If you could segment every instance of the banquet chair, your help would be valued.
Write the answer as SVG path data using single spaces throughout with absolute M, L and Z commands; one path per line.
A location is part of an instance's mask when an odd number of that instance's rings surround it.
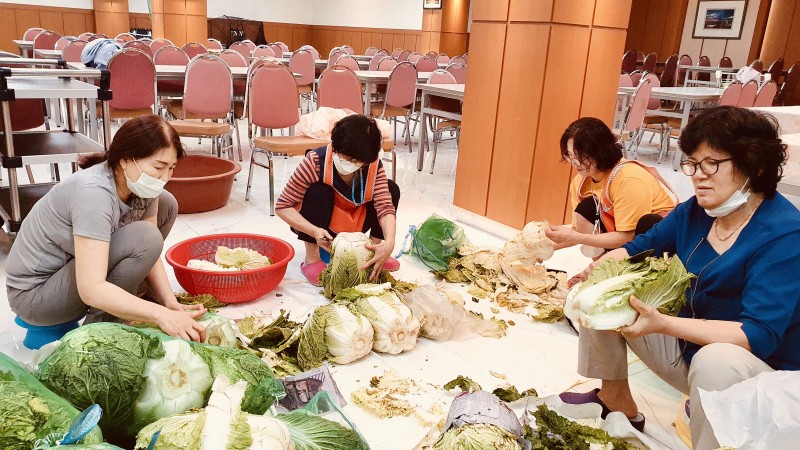
M 637 55 L 635 50 L 629 50 L 623 54 L 622 59 L 621 70 L 627 73 L 633 72 L 636 68 L 637 59 L 636 55 Z
M 418 60 L 415 65 L 418 72 L 434 72 L 439 68 L 437 63 L 435 59 L 429 56 L 424 56 Z
M 719 67 L 724 68 L 731 68 L 733 67 L 733 63 L 730 57 L 726 56 L 725 56 L 720 59 L 719 63 Z
M 109 103 L 110 119 L 130 119 L 141 115 L 152 114 L 156 99 L 156 76 L 155 65 L 149 55 L 136 48 L 124 48 L 113 55 L 108 64 L 108 69 L 111 74 L 110 88 L 115 94 Z M 98 106 L 98 118 L 102 117 L 102 107 Z
M 391 52 L 391 56 L 396 59 L 398 58 L 400 54 L 404 51 L 402 48 L 396 48 Z
M 642 78 L 643 77 L 643 73 L 642 71 L 637 69 L 630 73 L 630 75 L 633 86 L 637 86 Z
M 313 56 L 314 58 L 312 59 L 316 60 L 321 59 L 319 51 L 317 49 L 310 45 L 304 45 L 297 50 L 306 50 L 310 52 Z
M 164 47 L 169 46 L 174 46 L 174 44 L 169 40 L 165 38 L 157 38 L 153 40 L 149 43 L 154 55 L 159 50 Z
M 135 36 L 129 33 L 125 32 L 119 34 L 114 38 L 118 43 L 122 44 L 136 40 Z
M 288 45 L 280 41 L 274 43 L 278 45 L 281 47 L 281 54 L 285 52 L 289 52 L 289 48 Z
M 449 62 L 449 64 L 460 64 L 466 67 L 467 63 L 465 58 L 462 57 L 464 56 L 456 56 L 452 58 L 451 58 Z
M 416 97 L 416 85 L 418 78 L 418 74 L 414 65 L 409 62 L 396 63 L 396 66 L 391 70 L 386 88 L 386 93 L 382 102 L 372 103 L 370 112 L 372 116 L 388 119 L 393 122 L 394 132 L 394 136 L 393 140 L 397 142 L 397 122 L 400 117 L 405 118 L 405 125 L 404 130 L 409 148 L 411 147 L 409 123 Z M 387 61 L 385 60 L 381 62 L 381 67 Z
M 269 49 L 270 49 L 276 58 L 282 58 L 283 56 L 284 51 L 282 46 L 276 43 L 271 43 L 273 44 L 268 44 Z
M 384 55 L 380 54 L 375 54 L 370 61 L 368 69 L 369 71 L 373 71 L 378 70 L 378 66 L 381 61 L 385 58 L 394 59 L 389 56 Z
M 664 69 L 661 75 L 661 86 L 668 87 L 675 86 L 676 82 L 676 72 L 677 68 L 678 58 L 677 53 L 669 56 L 666 60 L 664 65 Z
M 354 49 L 351 46 L 347 45 L 343 45 L 345 46 L 341 46 L 341 50 L 345 51 L 347 53 L 345 54 L 351 55 L 355 54 L 355 53 Z
M 440 53 L 436 58 L 436 62 L 439 64 L 449 64 L 450 62 L 450 57 L 444 53 Z
M 246 43 L 240 41 L 232 43 L 227 50 L 238 52 L 245 60 L 251 56 L 252 52 L 250 48 Z
M 417 52 L 412 52 L 408 57 L 407 61 L 412 63 L 413 64 L 420 60 L 423 56 L 421 53 Z
M 76 38 L 72 36 L 63 36 L 55 43 L 54 48 L 54 50 L 58 50 L 63 52 L 63 50 L 69 42 L 76 40 Z
M 208 50 L 220 50 L 224 49 L 222 43 L 218 40 L 213 38 L 209 38 L 208 37 L 206 46 Z
M 344 56 L 348 54 L 345 51 L 340 48 L 338 48 L 331 52 L 327 63 L 327 67 L 330 67 L 337 64 L 339 58 L 343 57 Z
M 753 106 L 757 95 L 758 87 L 758 82 L 755 80 L 751 80 L 742 86 L 742 91 L 739 99 L 736 106 L 744 108 L 748 108 Z
M 68 43 L 64 48 L 62 52 L 62 58 L 66 62 L 81 62 L 81 54 L 84 48 L 89 42 L 82 40 L 75 40 Z
M 378 49 L 379 48 L 371 46 L 366 49 L 364 54 L 367 56 L 373 56 L 377 53 Z
M 182 49 L 190 59 L 194 58 L 196 56 L 201 55 L 207 53 L 207 48 L 203 45 L 199 43 L 195 42 L 191 42 L 186 44 L 181 47 Z
M 644 58 L 642 70 L 649 72 L 655 72 L 656 65 L 657 61 L 657 53 L 651 52 Z
M 451 63 L 445 69 L 454 76 L 458 84 L 465 84 L 467 75 L 467 69 L 465 65 L 457 63 L 453 63 L 451 59 Z
M 350 55 L 344 55 L 338 59 L 335 65 L 343 66 L 348 68 L 354 71 L 359 71 L 360 67 L 358 61 Z
M 261 57 L 276 57 L 276 55 L 271 47 L 267 45 L 258 45 L 251 56 L 260 58 Z
M 27 41 L 33 41 L 36 36 L 43 31 L 45 31 L 45 29 L 37 27 L 31 27 L 33 28 L 28 28 L 23 34 L 22 40 Z
M 33 42 L 34 58 L 36 58 L 35 53 L 36 50 L 54 50 L 57 42 L 61 39 L 61 35 L 53 31 L 45 30 L 40 32 L 34 37 Z
M 212 150 L 221 158 L 223 149 L 227 149 L 229 158 L 233 160 L 233 132 L 238 132 L 233 115 L 233 87 L 231 71 L 223 59 L 214 54 L 204 54 L 191 59 L 186 71 L 185 87 L 180 109 L 170 111 L 178 118 L 169 122 L 180 136 L 187 137 L 212 139 Z
M 697 74 L 697 81 L 710 82 L 711 78 L 711 73 L 705 72 L 701 72 Z M 711 66 L 711 62 L 708 56 L 703 55 L 699 58 L 698 62 L 698 66 L 709 67 Z
M 637 146 L 641 138 L 644 130 L 643 123 L 648 104 L 649 104 L 652 90 L 651 80 L 645 77 L 637 86 L 625 121 L 621 129 L 615 131 L 619 138 L 620 144 L 629 141 L 626 152 L 631 151 L 636 144 Z
M 777 83 L 779 83 L 783 73 L 784 63 L 784 58 L 778 58 L 771 64 L 767 71 L 770 75 L 771 80 L 773 80 Z
M 430 173 L 433 174 L 439 144 L 443 141 L 442 137 L 444 133 L 450 132 L 455 134 L 457 148 L 460 141 L 460 134 L 461 120 L 449 120 L 444 119 L 436 120 L 433 129 L 433 143 Z M 454 99 L 439 97 L 432 95 L 428 97 L 429 105 L 435 109 L 459 113 L 461 112 L 461 102 Z M 454 76 L 449 72 L 443 69 L 435 69 L 428 78 L 428 84 L 457 84 Z
M 407 50 L 403 50 L 396 58 L 398 62 L 403 62 L 407 61 L 412 52 L 411 52 Z
M 291 55 L 289 62 L 289 68 L 292 72 L 301 74 L 300 78 L 296 80 L 298 95 L 306 99 L 308 103 L 307 110 L 313 109 L 314 96 L 314 86 L 316 73 L 314 56 L 310 50 L 298 50 Z
M 347 66 L 338 65 L 325 69 L 319 79 L 317 91 L 318 97 L 318 107 L 326 107 L 342 109 L 348 109 L 359 114 L 363 112 L 363 102 L 361 84 L 353 70 Z
M 763 72 L 764 68 L 764 64 L 762 60 L 758 59 L 757 59 L 752 62 L 751 61 L 750 67 L 758 71 L 759 72 Z
M 800 104 L 800 93 L 798 87 L 800 84 L 800 62 L 799 62 L 790 67 L 775 101 L 775 104 L 781 106 L 787 106 Z
M 160 99 L 160 106 L 166 108 L 167 111 L 175 117 L 174 111 L 180 111 L 181 105 L 178 99 L 182 97 L 184 91 L 185 83 L 183 79 L 156 80 L 157 94 Z M 153 56 L 153 61 L 156 66 L 162 65 L 185 66 L 189 65 L 190 59 L 182 49 L 172 45 L 166 45 L 158 49 Z
M 778 90 L 777 83 L 774 79 L 766 83 L 759 89 L 755 100 L 753 104 L 754 107 L 772 107 Z
M 676 72 L 675 86 L 684 86 L 686 81 L 686 69 L 680 66 L 685 66 L 692 65 L 692 58 L 688 55 L 684 54 L 679 58 L 678 62 L 678 66 Z
M 95 34 L 91 32 L 84 32 L 77 36 L 79 40 L 84 40 L 88 42 L 90 38 Z
M 123 44 L 122 48 L 132 48 L 137 49 L 143 52 L 148 55 L 151 59 L 154 57 L 154 53 L 151 47 L 144 42 L 136 40 L 128 42 Z M 187 62 L 188 64 L 188 59 Z
M 252 53 L 255 49 L 257 46 L 252 40 L 246 39 L 240 42 L 246 45 L 250 52 L 252 55 Z

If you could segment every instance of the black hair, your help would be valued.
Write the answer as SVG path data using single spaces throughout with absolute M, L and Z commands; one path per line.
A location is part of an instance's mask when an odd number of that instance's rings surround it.
M 691 156 L 703 142 L 716 151 L 722 152 L 730 156 L 735 167 L 750 179 L 750 185 L 753 192 L 763 193 L 766 198 L 773 198 L 777 189 L 777 184 L 783 176 L 783 166 L 787 157 L 786 146 L 780 138 L 777 120 L 768 114 L 731 106 L 721 106 L 703 110 L 689 122 L 679 138 L 679 147 L 684 154 Z
M 178 160 L 184 156 L 184 148 L 176 131 L 166 120 L 156 115 L 148 114 L 136 117 L 123 124 L 116 133 L 109 147 L 109 152 L 84 155 L 79 162 L 79 167 L 85 169 L 102 162 L 107 161 L 109 166 L 113 169 L 117 168 L 123 159 L 144 159 L 165 148 L 173 148 L 176 152 Z
M 592 163 L 598 171 L 603 172 L 611 170 L 623 158 L 623 147 L 618 142 L 616 137 L 606 124 L 597 118 L 589 117 L 583 117 L 571 123 L 563 133 L 560 140 L 561 155 L 565 161 L 569 161 L 567 146 L 568 141 L 572 138 L 575 158 L 585 165 Z
M 369 164 L 377 160 L 381 146 L 382 138 L 380 132 L 374 119 L 361 115 L 349 115 L 339 120 L 334 126 L 331 134 L 331 138 L 333 150 L 358 161 Z

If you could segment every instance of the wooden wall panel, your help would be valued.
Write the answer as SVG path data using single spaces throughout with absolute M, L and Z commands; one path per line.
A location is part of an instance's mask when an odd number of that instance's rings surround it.
M 86 31 L 95 32 L 94 10 L 71 8 L 38 6 L 9 3 L 1 3 L 0 8 L 0 50 L 19 54 L 19 50 L 12 40 L 21 38 L 26 30 L 32 27 L 46 28 L 57 32 L 63 35 L 77 35 Z
M 186 16 L 182 14 L 168 14 L 163 14 L 164 26 L 164 37 L 172 42 L 179 47 L 185 44 L 187 28 Z
M 688 8 L 688 0 L 632 0 L 631 11 L 629 15 L 628 30 L 625 46 L 625 51 L 632 50 L 642 51 L 646 54 L 653 52 L 657 53 L 659 62 L 665 60 L 669 55 L 679 52 L 681 45 L 681 39 Z M 616 8 L 624 7 L 624 1 L 614 3 Z M 607 3 L 615 0 L 602 0 Z M 598 14 L 601 6 L 598 4 Z
M 129 31 L 129 25 L 130 25 L 128 0 L 95 0 L 93 1 L 96 16 L 98 32 L 113 37 L 121 33 Z
M 592 29 L 583 93 L 591 93 L 583 96 L 580 113 L 581 117 L 589 116 L 601 119 L 611 128 L 617 88 L 619 81 L 619 65 L 615 57 L 620 48 L 624 47 L 625 39 L 625 29 Z
M 509 17 L 511 21 L 540 22 L 549 22 L 552 20 L 553 8 L 553 0 L 514 0 L 510 6 Z
M 553 8 L 552 21 L 556 23 L 584 25 L 591 25 L 593 20 L 594 14 L 595 0 L 558 0 L 554 2 Z
M 193 42 L 197 42 L 205 45 L 208 37 L 208 21 L 206 15 L 186 15 L 186 32 L 185 43 Z
M 43 28 L 54 31 L 64 36 L 64 30 L 63 13 L 56 11 L 40 11 L 39 15 L 40 17 L 40 26 Z
M 685 1 L 679 2 L 671 2 L 670 7 L 666 10 L 665 24 L 670 24 L 670 26 L 665 26 L 662 31 L 663 37 L 661 43 L 660 50 L 657 50 L 659 61 L 664 61 L 672 54 L 678 54 L 680 47 L 684 23 L 686 18 L 687 6 Z
M 628 28 L 630 12 L 633 0 L 597 0 L 595 10 L 593 24 L 597 26 L 612 27 L 620 29 Z
M 467 89 L 465 93 L 464 111 L 455 185 L 454 203 L 463 208 L 481 215 L 486 215 L 488 191 L 495 134 L 495 130 L 500 84 L 507 25 L 503 23 L 491 23 L 473 22 L 471 30 L 473 36 L 469 55 L 482 63 L 469 65 L 467 85 L 478 87 L 477 89 Z
M 509 0 L 471 0 L 474 2 L 472 6 L 473 12 L 473 21 L 506 21 L 508 18 L 509 4 Z M 514 0 L 518 2 L 523 0 Z
M 662 51 L 661 47 L 663 35 L 662 30 L 666 28 L 653 28 L 656 23 L 664 23 L 664 18 L 666 18 L 671 2 L 657 1 L 651 1 L 647 12 L 646 21 L 646 27 L 641 44 L 641 48 L 635 49 L 641 51 L 647 54 L 654 51 L 660 55 Z
M 491 161 L 491 176 L 487 204 L 487 215 L 493 219 L 517 228 L 522 228 L 525 222 L 534 153 L 530 151 L 537 135 L 541 111 L 542 90 L 545 71 L 545 64 L 531 64 L 530 61 L 543 61 L 547 59 L 550 24 L 512 24 L 508 28 L 497 112 L 497 123 L 495 135 L 495 147 Z M 539 45 L 529 45 L 536 41 Z
M 39 17 L 40 10 L 30 9 L 24 8 L 26 9 L 16 9 L 15 13 L 17 33 L 17 37 L 22 37 L 27 29 L 35 27 L 40 27 L 41 23 Z
M 130 25 L 131 28 L 152 28 L 152 23 L 150 18 L 148 14 L 144 13 L 129 13 Z
M 463 54 L 467 52 L 468 34 L 466 33 L 442 33 L 440 36 L 440 42 L 438 52 L 453 56 Z
M 12 41 L 21 37 L 22 36 L 17 34 L 15 15 L 14 9 L 4 7 L 0 5 L 0 50 L 15 54 L 19 54 L 19 50 Z
M 534 181 L 530 191 L 527 210 L 526 222 L 534 220 L 547 220 L 551 223 L 559 223 L 565 215 L 570 171 L 569 165 L 561 163 L 559 144 L 561 134 L 570 123 L 579 117 L 583 91 L 579 96 L 575 89 L 584 86 L 585 71 L 575 68 L 586 68 L 591 30 L 587 28 L 553 24 L 546 64 L 542 102 L 542 112 L 536 141 L 533 168 L 530 179 Z

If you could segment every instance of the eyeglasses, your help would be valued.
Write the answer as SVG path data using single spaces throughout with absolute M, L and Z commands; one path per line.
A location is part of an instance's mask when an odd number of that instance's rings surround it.
M 707 175 L 713 175 L 717 173 L 719 169 L 719 165 L 724 162 L 731 161 L 732 158 L 719 159 L 705 158 L 698 162 L 687 160 L 681 162 L 680 165 L 683 173 L 688 176 L 694 176 L 698 168 L 699 167 L 702 172 Z
M 570 157 L 568 153 L 564 158 L 564 160 L 568 162 L 574 167 L 578 169 L 586 170 L 590 167 L 590 163 L 586 163 L 574 157 Z

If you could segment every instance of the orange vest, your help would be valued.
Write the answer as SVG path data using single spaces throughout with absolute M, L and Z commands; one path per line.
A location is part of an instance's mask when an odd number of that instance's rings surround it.
M 633 163 L 645 169 L 658 180 L 661 186 L 674 200 L 676 205 L 680 202 L 676 193 L 654 168 L 637 161 L 622 161 L 611 170 L 599 201 L 600 205 L 600 218 L 607 232 L 615 232 L 614 206 L 609 194 L 610 185 L 615 177 L 625 164 L 629 163 Z M 586 198 L 579 193 L 583 190 L 588 177 L 584 177 L 579 184 L 577 192 L 579 201 L 583 201 Z M 667 215 L 669 211 L 659 213 L 662 217 Z
M 336 233 L 345 232 L 359 232 L 362 230 L 366 216 L 366 210 L 365 203 L 369 202 L 373 200 L 374 188 L 378 170 L 378 159 L 369 165 L 367 178 L 363 186 L 364 192 L 363 198 L 361 204 L 356 204 L 353 199 L 346 197 L 334 188 L 334 204 L 333 211 L 329 228 Z M 328 147 L 322 167 L 322 181 L 333 188 L 333 177 L 335 169 L 333 162 L 333 151 Z

